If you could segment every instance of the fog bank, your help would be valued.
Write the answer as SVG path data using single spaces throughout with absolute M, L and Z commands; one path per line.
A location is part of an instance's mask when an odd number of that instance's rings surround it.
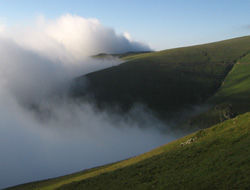
M 0 188 L 27 182 L 54 177 L 128 158 L 145 152 L 175 139 L 174 135 L 169 132 L 163 133 L 161 129 L 167 129 L 166 125 L 156 118 L 141 105 L 135 106 L 130 112 L 123 116 L 98 110 L 89 102 L 80 103 L 68 98 L 67 94 L 72 78 L 90 72 L 112 66 L 110 61 L 92 60 L 89 55 L 100 53 L 117 53 L 129 51 L 139 51 L 150 50 L 147 45 L 128 39 L 128 35 L 117 35 L 113 29 L 105 27 L 97 19 L 87 19 L 69 15 L 65 15 L 55 20 L 46 21 L 42 17 L 38 19 L 37 25 L 15 28 L 1 27 L 0 32 L 0 147 L 1 154 L 0 159 Z M 122 60 L 114 59 L 115 64 L 120 64 Z
M 98 19 L 88 19 L 81 17 L 67 14 L 55 19 L 46 19 L 42 16 L 38 17 L 33 23 L 22 27 L 0 27 L 0 34 L 7 38 L 11 38 L 21 46 L 52 59 L 60 59 L 61 61 L 71 63 L 76 62 L 86 58 L 86 56 L 95 55 L 101 53 L 111 53 L 109 54 L 124 53 L 134 51 L 149 51 L 152 49 L 145 43 L 133 40 L 128 32 L 121 34 L 117 33 L 114 29 L 101 24 Z
M 124 159 L 143 153 L 175 139 L 175 135 L 168 133 L 161 133 L 160 129 L 166 126 L 148 113 L 137 107 L 123 118 L 122 116 L 112 115 L 106 112 L 99 112 L 93 108 L 91 104 L 85 103 L 80 105 L 75 102 L 70 102 L 67 98 L 56 102 L 45 102 L 41 105 L 42 109 L 48 111 L 49 115 L 40 120 L 31 111 L 21 106 L 17 102 L 10 94 L 1 91 L 0 100 L 0 149 L 2 153 L 0 159 L 0 181 L 1 187 L 9 186 L 31 181 L 54 177 L 105 164 Z M 144 121 L 132 119 L 141 115 Z

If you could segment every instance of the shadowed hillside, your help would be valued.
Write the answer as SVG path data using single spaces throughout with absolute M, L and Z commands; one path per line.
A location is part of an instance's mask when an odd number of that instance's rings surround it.
M 203 128 L 219 123 L 223 121 L 234 117 L 237 115 L 250 111 L 250 64 L 235 64 L 233 68 L 225 79 L 221 87 L 215 95 L 208 99 L 207 103 L 213 105 L 213 107 L 207 111 L 197 116 L 192 118 L 187 122 L 186 127 L 189 128 L 189 127 L 198 129 L 199 128 Z
M 86 88 L 77 87 L 74 91 L 74 95 L 79 98 L 85 97 L 89 97 L 96 102 L 99 107 L 103 108 L 116 106 L 120 107 L 125 111 L 130 109 L 134 103 L 142 103 L 153 110 L 163 118 L 166 118 L 170 113 L 174 113 L 189 108 L 194 105 L 200 105 L 213 95 L 218 90 L 227 74 L 236 62 L 250 52 L 250 36 L 208 44 L 149 53 L 125 56 L 123 59 L 128 61 L 120 65 L 92 73 L 78 78 L 77 83 L 79 84 L 87 78 L 88 84 Z

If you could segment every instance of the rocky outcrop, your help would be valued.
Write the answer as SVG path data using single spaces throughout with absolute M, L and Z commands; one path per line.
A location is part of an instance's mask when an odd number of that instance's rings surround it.
M 197 141 L 197 137 L 193 137 L 195 138 L 191 138 L 185 142 L 181 143 L 180 145 L 181 147 L 186 145 L 189 144 L 193 143 L 196 139 Z

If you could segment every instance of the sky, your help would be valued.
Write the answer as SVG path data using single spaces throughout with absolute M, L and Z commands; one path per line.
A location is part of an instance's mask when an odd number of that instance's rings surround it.
M 104 26 L 113 28 L 118 33 L 122 33 L 126 32 L 130 34 L 131 38 L 146 43 L 155 50 L 159 50 L 199 44 L 248 35 L 250 32 L 250 14 L 249 10 L 250 4 L 250 0 L 211 0 L 207 1 L 203 0 L 158 0 L 154 1 L 144 0 L 129 0 L 125 1 L 117 0 L 106 0 L 104 1 L 98 0 L 35 0 L 37 1 L 30 0 L 0 0 L 0 23 L 9 26 L 24 25 L 32 21 L 36 18 L 42 15 L 46 19 L 56 19 L 63 15 L 68 14 L 85 18 L 94 18 L 99 20 Z

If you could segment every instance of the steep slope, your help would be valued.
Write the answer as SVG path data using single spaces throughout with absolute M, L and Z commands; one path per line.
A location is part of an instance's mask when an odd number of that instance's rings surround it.
M 96 102 L 99 107 L 103 108 L 117 106 L 121 107 L 125 111 L 131 108 L 135 102 L 140 102 L 156 112 L 161 116 L 165 117 L 174 112 L 178 112 L 193 105 L 198 105 L 204 102 L 214 94 L 218 90 L 227 74 L 235 63 L 250 52 L 250 36 L 208 44 L 149 53 L 134 55 L 129 55 L 122 58 L 128 61 L 118 66 L 95 72 L 78 78 L 77 83 L 79 84 L 87 78 L 88 82 L 88 86 L 84 88 L 78 86 L 74 91 L 74 96 L 79 97 L 90 97 Z
M 216 94 L 209 99 L 208 99 L 207 103 L 213 105 L 213 107 L 207 111 L 197 116 L 190 119 L 187 124 L 187 127 L 196 128 L 204 128 L 218 123 L 222 121 L 233 117 L 240 114 L 250 111 L 250 64 L 235 64 L 233 68 L 225 79 L 222 86 Z M 242 60 L 246 60 L 244 56 Z
M 109 190 L 126 189 L 135 190 L 156 189 L 246 189 L 250 188 L 250 132 L 250 112 L 235 118 L 224 122 L 215 126 L 195 133 L 187 136 L 142 155 L 120 162 L 96 168 L 60 178 L 44 181 L 27 184 L 8 189 L 11 190 L 29 190 L 33 189 L 46 190 L 52 189 L 65 190 L 92 189 L 90 190 L 109 189 Z

